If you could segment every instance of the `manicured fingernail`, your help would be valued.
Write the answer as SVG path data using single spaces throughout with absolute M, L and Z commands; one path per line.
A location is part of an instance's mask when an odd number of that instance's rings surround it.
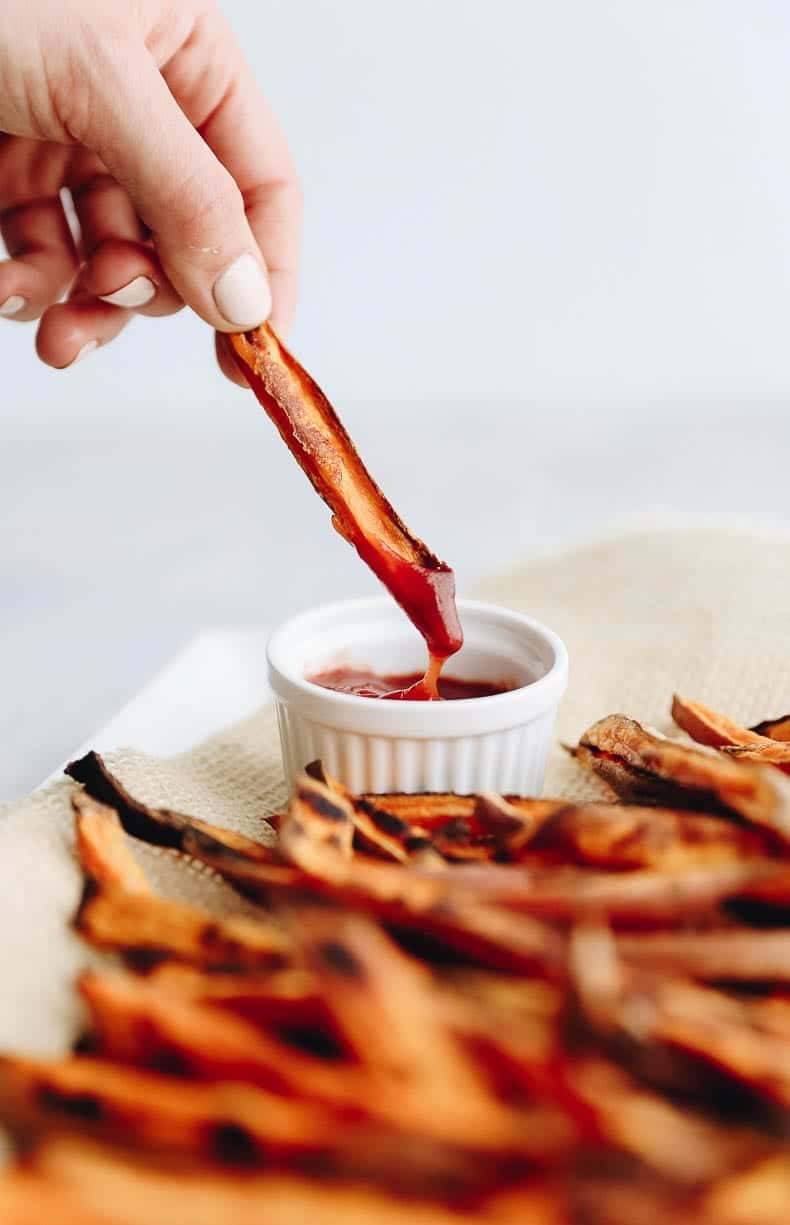
M 213 293 L 217 308 L 228 323 L 241 330 L 248 330 L 258 326 L 268 317 L 271 309 L 271 293 L 264 269 L 258 260 L 248 253 L 239 257 L 220 274 L 215 283 Z
M 100 296 L 103 302 L 127 309 L 140 307 L 150 302 L 156 293 L 156 286 L 147 276 L 138 276 L 126 285 L 110 294 Z
M 88 342 L 82 346 L 72 361 L 69 365 L 70 368 L 76 365 L 91 353 L 97 349 L 98 345 L 98 341 L 94 339 Z
M 0 306 L 0 317 L 10 317 L 20 312 L 27 305 L 27 299 L 19 295 L 12 295 L 5 300 Z

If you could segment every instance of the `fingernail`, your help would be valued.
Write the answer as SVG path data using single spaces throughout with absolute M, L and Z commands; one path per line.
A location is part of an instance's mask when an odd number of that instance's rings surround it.
M 94 339 L 88 342 L 82 346 L 74 358 L 69 364 L 68 369 L 76 365 L 91 353 L 97 349 L 98 345 L 98 341 Z
M 20 312 L 27 305 L 27 299 L 19 295 L 12 295 L 5 300 L 0 306 L 0 317 L 10 317 Z
M 140 307 L 150 302 L 156 293 L 156 286 L 148 277 L 141 275 L 112 293 L 105 295 L 100 295 L 101 301 L 124 308 L 133 308 Z
M 217 308 L 228 323 L 241 330 L 249 330 L 261 324 L 269 315 L 271 308 L 271 293 L 264 269 L 258 260 L 249 254 L 243 254 L 227 267 L 215 281 L 213 293 Z

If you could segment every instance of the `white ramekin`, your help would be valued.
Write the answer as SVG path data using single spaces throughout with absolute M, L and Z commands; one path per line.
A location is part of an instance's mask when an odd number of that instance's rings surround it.
M 557 707 L 567 685 L 567 650 L 558 636 L 531 618 L 491 605 L 468 600 L 457 602 L 466 638 L 462 650 L 446 664 L 447 674 L 463 678 L 521 682 L 521 687 L 489 697 L 441 702 L 377 700 L 326 690 L 305 678 L 338 666 L 369 667 L 384 675 L 422 671 L 427 657 L 424 644 L 399 608 L 387 597 L 329 604 L 294 617 L 275 631 L 268 644 L 269 677 L 275 697 L 286 780 L 289 786 L 307 763 L 320 757 L 327 769 L 355 792 L 488 791 L 534 795 L 540 793 Z

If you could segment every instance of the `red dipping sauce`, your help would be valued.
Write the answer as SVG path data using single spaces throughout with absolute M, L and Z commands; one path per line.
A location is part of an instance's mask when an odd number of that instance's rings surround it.
M 373 699 L 402 700 L 426 700 L 424 689 L 424 675 L 419 672 L 407 674 L 381 675 L 370 670 L 347 667 L 337 667 L 306 678 L 312 683 L 327 689 Z M 438 679 L 438 693 L 441 700 L 460 700 L 491 696 L 511 691 L 521 686 L 512 682 L 497 682 L 463 679 L 442 675 Z

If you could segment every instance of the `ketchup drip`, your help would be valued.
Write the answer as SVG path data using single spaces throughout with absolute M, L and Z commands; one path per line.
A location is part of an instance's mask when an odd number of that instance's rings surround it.
M 321 389 L 279 340 L 267 323 L 250 332 L 229 337 L 236 363 L 317 492 L 331 509 L 333 526 L 354 548 L 399 604 L 427 643 L 429 658 L 425 674 L 396 695 L 414 700 L 435 700 L 440 696 L 437 682 L 445 661 L 462 647 L 463 635 L 455 603 L 454 572 L 434 555 L 422 541 L 412 535 L 367 471 L 342 423 Z

